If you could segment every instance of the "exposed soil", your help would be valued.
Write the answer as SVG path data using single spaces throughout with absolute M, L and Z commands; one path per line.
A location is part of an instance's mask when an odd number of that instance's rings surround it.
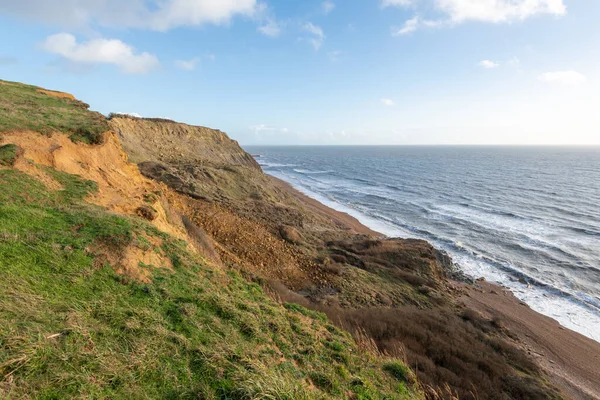
M 59 98 L 63 98 L 71 100 L 76 100 L 74 96 L 72 94 L 56 91 L 47 90 L 43 89 L 39 89 L 38 92 L 41 93 L 51 96 Z
M 325 216 L 331 220 L 332 225 L 339 226 L 340 228 L 349 230 L 351 233 L 367 235 L 375 237 L 383 237 L 386 236 L 369 228 L 362 224 L 355 218 L 346 213 L 340 212 L 324 205 L 316 200 L 309 197 L 294 188 L 288 183 L 275 177 L 269 176 L 269 177 L 275 185 L 290 193 L 302 204 L 308 209 L 314 212 Z
M 33 132 L 4 133 L 0 139 L 0 143 L 12 143 L 24 148 L 24 153 L 17 163 L 16 168 L 35 177 L 52 189 L 60 189 L 60 184 L 47 175 L 39 166 L 46 166 L 91 180 L 98 184 L 98 191 L 87 200 L 115 212 L 126 214 L 135 214 L 137 209 L 148 205 L 148 196 L 152 194 L 155 198 L 151 205 L 156 213 L 156 218 L 151 222 L 158 228 L 176 237 L 186 238 L 185 228 L 180 223 L 178 227 L 168 217 L 159 196 L 155 195 L 169 189 L 142 176 L 136 165 L 128 162 L 127 155 L 123 152 L 116 134 L 109 132 L 105 133 L 103 145 L 90 145 L 73 143 L 66 134 L 57 134 L 49 136 Z
M 598 346 L 529 310 L 524 315 L 513 309 L 521 307 L 516 299 L 481 293 L 471 287 L 449 280 L 452 261 L 425 241 L 386 239 L 350 216 L 331 209 L 295 190 L 286 183 L 265 175 L 247 153 L 221 132 L 172 123 L 120 118 L 115 121 L 128 153 L 123 152 L 117 134 L 106 133 L 102 145 L 73 144 L 66 135 L 56 134 L 50 137 L 31 132 L 7 133 L 2 138 L 2 143 L 13 143 L 26 150 L 15 165 L 55 189 L 61 188 L 36 165 L 48 166 L 98 182 L 99 191 L 87 200 L 118 213 L 143 216 L 161 230 L 186 241 L 213 264 L 238 269 L 285 301 L 297 302 L 327 313 L 332 321 L 346 327 L 382 351 L 396 352 L 403 348 L 421 380 L 438 391 L 450 384 L 450 390 L 441 398 L 449 398 L 452 390 L 466 398 L 493 399 L 524 398 L 556 398 L 557 391 L 545 383 L 546 377 L 574 398 L 596 397 Z M 148 279 L 146 266 L 170 268 L 169 262 L 158 253 L 133 247 L 124 250 L 115 263 L 123 275 L 142 282 Z M 128 161 L 128 156 L 142 164 L 141 171 Z M 535 360 L 548 375 L 541 373 L 531 360 Z M 535 354 L 553 354 L 553 359 Z
M 109 121 L 110 127 L 118 136 L 126 149 L 130 148 L 137 150 L 132 155 L 131 161 L 138 163 L 149 159 L 172 162 L 183 159 L 192 160 L 198 163 L 207 162 L 217 162 L 229 165 L 239 165 L 259 169 L 258 163 L 248 154 L 241 149 L 237 143 L 228 138 L 226 134 L 218 130 L 171 122 L 156 122 L 155 120 L 139 118 L 115 117 Z

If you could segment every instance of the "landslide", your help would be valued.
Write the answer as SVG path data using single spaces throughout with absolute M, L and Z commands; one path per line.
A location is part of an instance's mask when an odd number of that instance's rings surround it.
M 132 160 L 136 160 L 143 175 L 166 185 L 182 196 L 171 200 L 172 204 L 211 236 L 217 244 L 226 266 L 238 270 L 270 291 L 275 297 L 323 312 L 340 327 L 350 330 L 356 337 L 372 341 L 378 351 L 406 359 L 427 391 L 429 398 L 500 399 L 522 398 L 537 399 L 561 398 L 559 391 L 547 382 L 546 376 L 519 347 L 513 335 L 503 327 L 501 321 L 489 320 L 462 305 L 457 299 L 459 295 L 449 277 L 454 270 L 451 259 L 424 241 L 399 239 L 384 239 L 357 233 L 326 213 L 317 211 L 298 196 L 264 173 L 255 165 L 239 154 L 243 151 L 236 142 L 223 137 L 221 132 L 198 128 L 197 132 L 184 125 L 180 127 L 172 122 L 115 117 L 108 121 L 112 129 L 119 132 L 125 150 Z M 188 136 L 182 144 L 174 139 L 180 130 L 200 136 L 197 140 Z M 140 147 L 139 140 L 149 142 L 145 148 Z M 186 148 L 193 142 L 199 147 Z M 217 137 L 221 151 L 216 151 Z M 236 154 L 234 161 L 229 163 L 232 154 Z
M 224 222 L 228 210 L 202 208 L 198 201 L 142 176 L 135 165 L 129 163 L 114 132 L 104 132 L 91 144 L 83 143 L 71 133 L 62 133 L 49 128 L 43 133 L 32 131 L 29 124 L 22 129 L 10 118 L 23 116 L 18 104 L 43 111 L 47 101 L 66 116 L 75 111 L 79 121 L 95 122 L 96 114 L 81 114 L 79 103 L 71 96 L 14 83 L 0 82 L 0 95 L 10 111 L 0 115 L 0 124 L 11 125 L 10 130 L 0 131 L 0 345 L 0 398 L 108 398 L 115 399 L 160 398 L 242 399 L 406 399 L 423 397 L 414 375 L 401 359 L 371 351 L 369 341 L 360 342 L 328 322 L 325 315 L 294 304 L 272 301 L 258 284 L 249 281 L 233 268 L 221 268 L 220 261 L 233 266 L 237 249 L 229 243 L 231 231 L 260 228 L 251 221 L 235 219 L 220 244 L 192 220 L 193 213 L 215 213 Z M 257 245 L 269 246 L 266 234 L 257 230 Z M 6 98 L 16 98 L 14 108 Z M 177 210 L 190 211 L 191 218 Z

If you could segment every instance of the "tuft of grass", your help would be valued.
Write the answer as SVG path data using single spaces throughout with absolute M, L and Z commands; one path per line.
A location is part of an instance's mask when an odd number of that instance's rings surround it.
M 398 362 L 391 362 L 387 363 L 383 366 L 383 370 L 389 373 L 393 377 L 398 380 L 404 382 L 410 382 L 412 379 L 410 375 L 410 371 L 405 364 Z
M 318 321 L 325 322 L 327 321 L 327 317 L 325 314 L 315 311 L 307 309 L 307 308 L 295 303 L 288 303 L 290 302 L 284 304 L 284 307 L 289 310 L 300 314 Z
M 18 146 L 11 144 L 7 144 L 0 147 L 0 166 L 13 166 L 18 156 Z
M 159 231 L 142 219 L 117 216 L 83 202 L 84 197 L 95 190 L 95 185 L 78 177 L 51 170 L 46 171 L 63 184 L 64 190 L 54 192 L 20 171 L 0 170 L 0 285 L 0 398 L 87 398 L 136 399 L 161 398 L 246 399 L 400 399 L 421 397 L 417 389 L 405 389 L 383 372 L 384 364 L 389 361 L 361 351 L 348 333 L 330 327 L 321 314 L 291 305 L 282 306 L 269 299 L 257 284 L 248 282 L 236 272 L 225 272 L 208 265 L 196 255 L 188 252 L 184 242 Z M 152 243 L 162 243 L 159 250 L 172 260 L 173 271 L 140 265 L 150 271 L 151 283 L 137 282 L 119 275 L 103 254 L 96 253 L 97 243 L 117 255 L 131 245 L 153 252 Z
M 0 132 L 30 130 L 45 134 L 51 134 L 55 132 L 67 133 L 74 142 L 82 142 L 90 144 L 100 144 L 103 139 L 102 133 L 109 130 L 108 123 L 103 115 L 88 110 L 89 106 L 79 101 L 52 96 L 41 92 L 39 87 L 0 80 Z

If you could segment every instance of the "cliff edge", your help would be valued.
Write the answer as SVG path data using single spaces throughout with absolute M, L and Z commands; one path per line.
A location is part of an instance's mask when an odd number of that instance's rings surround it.
M 165 157 L 159 149 L 169 148 L 176 132 L 187 127 L 167 122 L 156 121 L 160 128 L 136 133 L 131 130 L 121 130 L 123 143 L 136 142 L 127 136 L 143 137 L 152 145 L 142 151 L 136 146 L 124 145 L 132 160 L 136 160 L 143 175 L 164 184 L 189 199 L 177 207 L 218 244 L 220 257 L 225 267 L 241 271 L 248 278 L 258 282 L 276 297 L 326 314 L 337 326 L 352 332 L 355 338 L 364 338 L 373 343 L 374 351 L 405 358 L 415 371 L 428 398 L 495 399 L 524 398 L 538 399 L 561 398 L 560 392 L 549 383 L 546 375 L 520 347 L 518 340 L 495 318 L 485 316 L 465 305 L 461 298 L 465 293 L 448 278 L 453 269 L 452 261 L 428 243 L 420 240 L 388 239 L 299 194 L 284 183 L 266 175 L 252 164 L 236 161 L 228 163 L 199 147 L 179 155 Z M 225 149 L 238 148 L 237 143 L 225 140 Z
M 527 351 L 522 340 L 497 315 L 469 304 L 463 299 L 486 289 L 476 285 L 459 286 L 448 277 L 453 270 L 452 260 L 425 241 L 384 238 L 351 219 L 300 195 L 287 185 L 264 174 L 254 159 L 221 131 L 163 120 L 113 116 L 104 118 L 70 95 L 0 80 L 0 105 L 8 113 L 0 116 L 0 338 L 0 394 L 15 397 L 205 398 L 348 399 L 420 398 L 435 399 L 559 399 L 567 396 Z
M 149 160 L 170 163 L 179 160 L 186 160 L 190 162 L 240 166 L 261 170 L 259 166 L 252 156 L 245 152 L 236 141 L 231 140 L 226 134 L 218 130 L 179 123 L 167 120 L 138 118 L 121 115 L 113 115 L 108 122 L 111 130 L 117 134 L 124 148 L 130 156 L 130 161 L 136 163 Z

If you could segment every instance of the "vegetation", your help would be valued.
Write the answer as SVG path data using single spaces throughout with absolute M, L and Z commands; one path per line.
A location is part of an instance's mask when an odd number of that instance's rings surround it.
M 147 118 L 135 115 L 124 113 L 118 113 L 113 112 L 109 113 L 107 118 L 109 121 L 115 118 L 133 119 L 136 120 L 138 119 L 151 122 L 166 123 L 176 123 L 176 122 L 170 119 L 162 118 Z
M 3 169 L 0 173 L 0 285 L 0 397 L 57 399 L 68 398 L 105 398 L 302 399 L 325 398 L 390 399 L 418 396 L 412 382 L 406 379 L 407 368 L 398 360 L 375 356 L 362 351 L 349 335 L 327 323 L 324 315 L 290 304 L 283 306 L 268 299 L 259 286 L 248 282 L 235 273 L 213 268 L 187 250 L 186 244 L 157 230 L 142 219 L 117 216 L 85 203 L 82 198 L 97 188 L 95 184 L 75 176 L 49 169 L 45 170 L 63 185 L 63 190 L 51 191 L 31 177 L 15 170 Z M 171 261 L 172 270 L 139 263 L 139 268 L 148 270 L 150 279 L 144 282 L 115 272 L 120 255 L 132 248 L 158 253 Z
M 410 240 L 377 240 L 348 232 L 327 216 L 304 206 L 262 173 L 253 159 L 219 131 L 180 125 L 193 142 L 181 142 L 171 123 L 157 125 L 161 120 L 144 120 L 145 130 L 131 129 L 120 116 L 111 114 L 113 128 L 123 124 L 124 145 L 139 163 L 141 173 L 177 190 L 146 193 L 136 212 L 141 218 L 114 215 L 85 202 L 83 198 L 97 190 L 97 183 L 47 167 L 16 164 L 29 172 L 35 167 L 59 183 L 60 190 L 51 190 L 27 174 L 11 169 L 24 150 L 9 143 L 0 148 L 0 398 L 107 398 L 296 399 L 346 398 L 359 399 L 429 398 L 434 399 L 551 399 L 560 397 L 534 363 L 508 339 L 508 334 L 497 321 L 488 321 L 457 304 L 444 276 L 451 260 L 425 242 Z M 0 81 L 0 132 L 31 130 L 51 135 L 56 131 L 67 132 L 75 142 L 100 143 L 108 120 L 66 94 Z M 156 218 L 155 203 L 164 199 L 182 215 L 181 220 L 195 249 L 212 262 L 188 251 L 188 245 L 159 231 L 147 222 Z M 260 282 L 279 302 L 272 301 L 255 282 Z
M 8 144 L 6 145 L 0 146 L 0 166 L 12 166 L 15 162 L 17 158 L 18 154 L 18 147 L 13 144 Z
M 461 399 L 561 399 L 560 393 L 545 381 L 537 365 L 522 351 L 506 341 L 492 322 L 485 320 L 476 313 L 467 310 L 460 316 L 450 309 L 419 309 L 415 307 L 403 307 L 394 309 L 374 308 L 344 310 L 320 307 L 330 318 L 354 333 L 372 338 L 380 351 L 406 359 L 409 366 L 415 370 L 417 378 L 422 385 L 440 391 L 451 387 L 450 393 Z M 409 379 L 408 369 L 403 363 L 391 363 L 384 365 L 384 370 L 400 380 Z
M 109 129 L 106 119 L 103 115 L 88 110 L 89 106 L 65 94 L 46 91 L 38 87 L 0 80 L 0 132 L 18 130 L 29 130 L 39 132 L 43 134 L 51 134 L 57 131 L 70 134 L 73 141 L 79 141 L 92 144 L 102 143 L 102 133 Z

